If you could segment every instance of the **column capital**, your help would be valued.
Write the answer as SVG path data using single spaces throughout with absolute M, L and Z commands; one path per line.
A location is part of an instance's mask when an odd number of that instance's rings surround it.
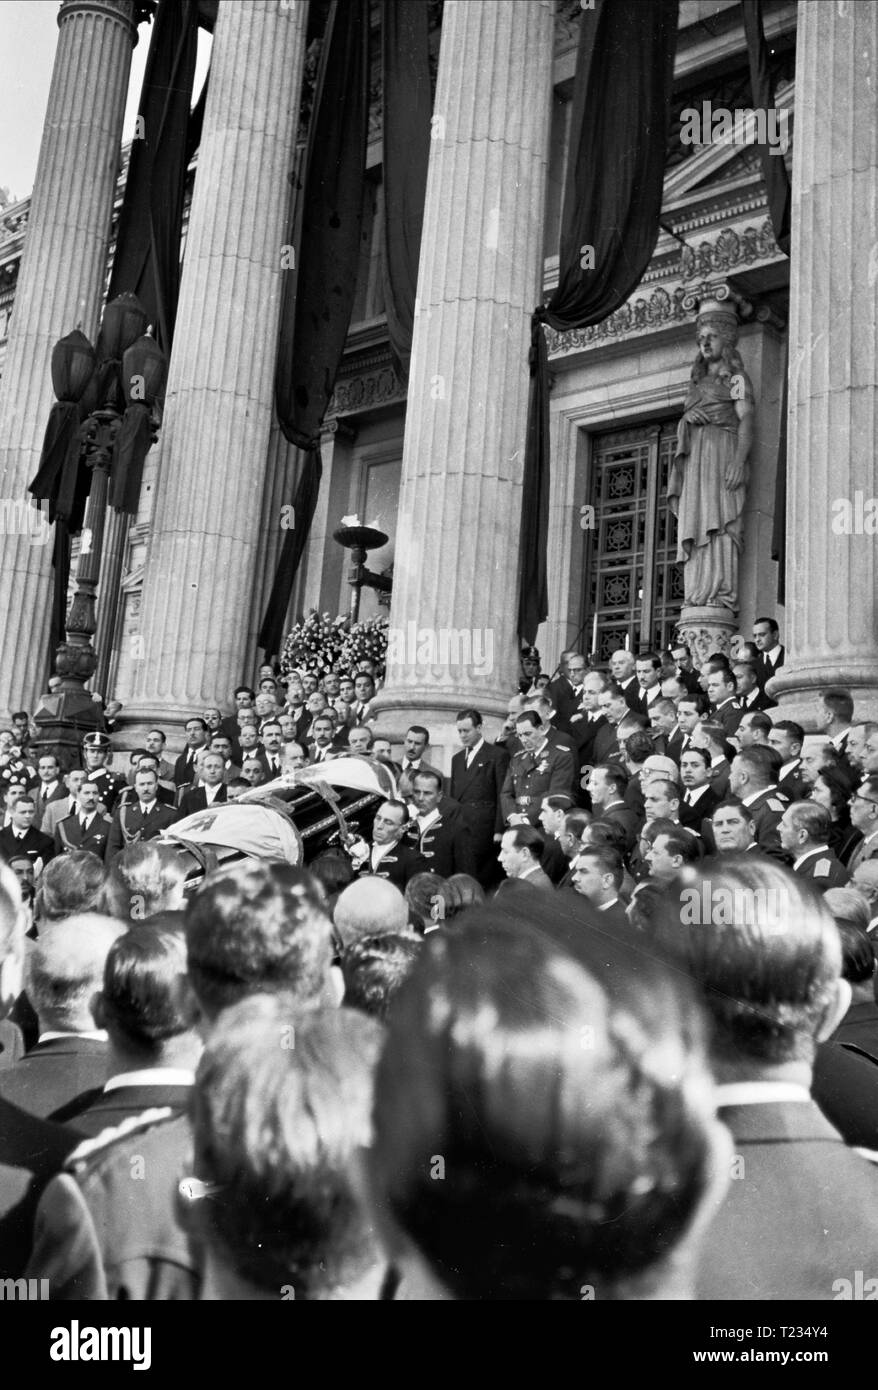
M 106 19 L 115 19 L 128 31 L 133 47 L 137 44 L 138 38 L 137 25 L 144 19 L 152 7 L 132 0 L 62 0 L 57 19 L 59 28 L 80 13 L 90 13 Z

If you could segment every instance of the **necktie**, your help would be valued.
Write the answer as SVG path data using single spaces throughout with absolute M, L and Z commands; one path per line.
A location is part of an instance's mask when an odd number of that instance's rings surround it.
M 472 749 L 467 750 L 466 757 L 466 766 L 468 770 L 471 765 L 471 763 L 474 757 L 474 753 Z
M 687 790 L 684 796 L 684 802 L 688 805 L 692 806 L 692 797 L 691 792 Z
M 81 828 L 83 832 L 87 831 L 88 825 L 88 820 L 85 816 L 81 816 L 80 819 Z
M 143 804 L 142 803 L 140 808 L 142 817 L 146 818 L 148 816 L 150 808 Z

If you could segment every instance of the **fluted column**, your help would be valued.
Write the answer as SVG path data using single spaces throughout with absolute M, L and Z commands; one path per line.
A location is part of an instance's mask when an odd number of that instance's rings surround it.
M 53 400 L 49 361 L 54 343 L 80 323 L 89 338 L 96 334 L 102 300 L 131 55 L 137 37 L 134 0 L 65 0 L 58 15 L 59 35 L 12 317 L 0 395 L 0 500 L 14 502 L 26 499 L 28 484 L 37 471 L 45 427 Z M 42 690 L 51 598 L 51 544 L 35 546 L 27 535 L 4 534 L 0 553 L 0 712 L 33 707 Z
M 245 670 L 252 597 L 262 539 L 260 531 L 266 461 L 271 429 L 277 326 L 287 225 L 308 7 L 255 0 L 248 4 L 220 3 L 214 36 L 209 90 L 189 227 L 162 432 L 162 449 L 143 591 L 143 659 L 136 667 L 134 699 L 126 702 L 126 718 L 136 723 L 161 719 L 168 728 L 208 704 L 226 701 Z
M 255 667 L 260 655 L 257 639 L 275 579 L 282 546 L 287 532 L 295 523 L 293 503 L 301 469 L 302 451 L 288 442 L 275 418 L 272 422 L 265 468 L 260 526 L 261 544 L 257 557 L 250 612 L 250 619 L 244 676 Z
M 790 323 L 788 452 L 786 665 L 770 686 L 785 714 L 813 727 L 817 689 L 839 684 L 852 689 L 858 716 L 878 718 L 878 571 L 871 499 L 878 497 L 878 273 L 878 125 L 876 121 L 875 75 L 878 64 L 878 5 L 853 3 L 829 5 L 809 1 L 798 6 Z
M 435 727 L 450 722 L 461 705 L 473 704 L 488 712 L 503 709 L 517 682 L 517 583 L 531 314 L 541 297 L 545 189 L 552 90 L 553 6 L 546 0 L 446 0 L 433 120 L 406 424 L 390 624 L 393 642 L 386 686 L 377 699 L 386 724 L 400 729 L 417 716 L 441 743 Z

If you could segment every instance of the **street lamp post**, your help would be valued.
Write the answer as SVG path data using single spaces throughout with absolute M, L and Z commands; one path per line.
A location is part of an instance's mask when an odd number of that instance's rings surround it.
M 163 383 L 166 361 L 152 338 L 145 333 L 146 315 L 135 296 L 125 293 L 106 306 L 95 353 L 97 364 L 89 391 L 100 404 L 89 413 L 79 429 L 79 461 L 91 474 L 75 578 L 75 590 L 66 622 L 66 637 L 57 648 L 54 665 L 61 684 L 56 691 L 44 696 L 34 718 L 40 732 L 34 744 L 64 748 L 71 766 L 76 762 L 84 733 L 105 727 L 102 710 L 85 687 L 97 668 L 98 656 L 92 641 L 97 628 L 96 607 L 111 475 L 116 461 L 124 409 L 146 412 L 146 426 L 152 441 L 158 436 L 154 407 Z

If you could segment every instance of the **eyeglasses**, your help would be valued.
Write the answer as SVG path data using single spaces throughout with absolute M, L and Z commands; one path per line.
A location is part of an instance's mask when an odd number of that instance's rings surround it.
M 874 806 L 878 806 L 878 801 L 870 797 L 862 795 L 860 792 L 854 792 L 849 799 L 849 804 L 852 804 L 858 800 Z

